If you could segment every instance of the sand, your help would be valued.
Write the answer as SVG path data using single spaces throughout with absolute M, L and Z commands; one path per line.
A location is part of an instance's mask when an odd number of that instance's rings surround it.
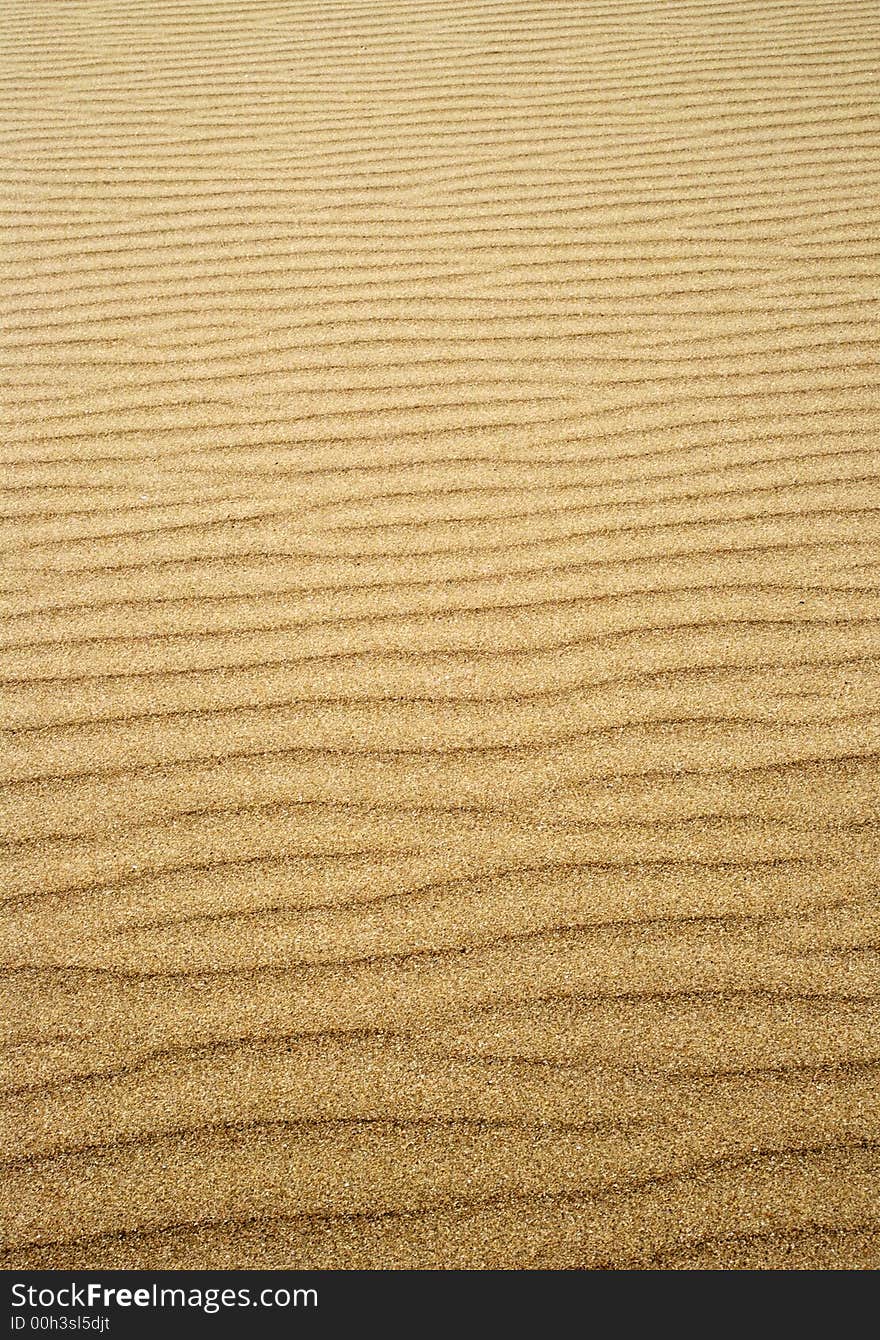
M 880 12 L 864 0 L 6 0 L 0 18 L 3 81 L 3 717 L 3 1264 L 21 1267 L 863 1268 L 880 1266 L 878 792 L 880 649 L 877 68 Z

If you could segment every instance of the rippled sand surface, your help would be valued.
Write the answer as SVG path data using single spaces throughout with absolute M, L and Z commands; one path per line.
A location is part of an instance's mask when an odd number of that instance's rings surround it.
M 2 1228 L 7 1266 L 877 1267 L 880 1263 L 878 799 L 880 587 L 877 7 L 856 0 L 7 0 L 0 17 L 3 137 L 2 701 L 4 718 Z

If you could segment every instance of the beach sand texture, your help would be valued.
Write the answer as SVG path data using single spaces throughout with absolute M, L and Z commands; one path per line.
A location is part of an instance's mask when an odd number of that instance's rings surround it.
M 878 1267 L 880 1263 L 878 796 L 880 564 L 877 359 L 880 9 L 863 0 L 6 0 L 2 7 L 3 484 L 3 952 L 2 1236 L 7 1267 Z

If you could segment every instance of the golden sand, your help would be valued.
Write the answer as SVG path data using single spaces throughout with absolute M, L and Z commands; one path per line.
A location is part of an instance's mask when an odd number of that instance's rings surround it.
M 7 1266 L 867 1267 L 880 1265 L 878 790 L 880 635 L 877 6 L 857 0 L 6 0 L 0 18 L 3 81 L 3 713 L 3 1239 Z

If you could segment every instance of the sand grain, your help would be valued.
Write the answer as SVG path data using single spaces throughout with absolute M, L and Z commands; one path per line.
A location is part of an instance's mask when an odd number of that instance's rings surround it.
M 2 697 L 4 701 L 2 1232 L 8 1266 L 876 1268 L 880 1263 L 878 780 L 880 709 L 877 8 L 862 0 L 333 0 L 6 1 L 2 29 L 4 405 Z

